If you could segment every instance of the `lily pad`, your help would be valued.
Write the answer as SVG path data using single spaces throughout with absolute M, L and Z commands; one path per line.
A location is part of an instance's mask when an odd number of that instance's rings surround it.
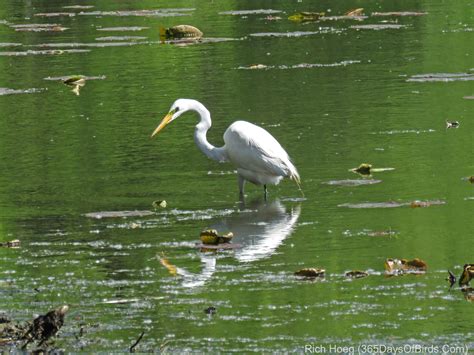
M 407 26 L 399 24 L 367 24 L 365 25 L 356 25 L 350 26 L 350 28 L 358 30 L 380 30 L 395 29 L 399 29 L 406 28 Z
M 282 11 L 280 10 L 266 9 L 259 9 L 255 10 L 235 10 L 219 12 L 219 15 L 230 15 L 239 16 L 265 14 L 271 14 L 282 13 Z
M 374 12 L 370 15 L 375 16 L 382 16 L 380 17 L 393 16 L 401 17 L 406 16 L 423 16 L 429 14 L 426 12 L 417 12 L 407 11 L 404 11 L 400 12 Z
M 201 38 L 204 33 L 197 28 L 193 26 L 189 25 L 178 25 L 173 27 L 165 28 L 160 28 L 160 36 L 168 39 L 171 38 Z
M 349 186 L 347 187 L 357 186 L 370 185 L 380 183 L 382 182 L 382 180 L 368 179 L 348 179 L 344 180 L 333 180 L 325 182 L 323 182 L 323 184 L 340 186 Z
M 411 76 L 410 78 L 405 81 L 409 82 L 442 82 L 465 81 L 470 81 L 474 80 L 474 74 L 468 73 L 431 73 L 427 74 L 420 74 Z
M 325 277 L 325 269 L 317 268 L 304 268 L 295 272 L 294 275 L 303 277 L 308 278 L 321 278 Z

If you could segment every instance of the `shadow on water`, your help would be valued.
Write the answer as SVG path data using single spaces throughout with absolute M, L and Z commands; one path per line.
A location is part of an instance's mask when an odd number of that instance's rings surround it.
M 260 199 L 252 201 L 249 205 L 241 204 L 242 213 L 222 218 L 213 223 L 210 227 L 219 231 L 230 231 L 234 234 L 233 243 L 237 244 L 241 247 L 234 250 L 234 257 L 240 262 L 244 263 L 256 261 L 264 258 L 271 257 L 286 238 L 290 236 L 294 231 L 301 212 L 301 205 L 296 205 L 288 210 L 278 199 L 273 201 L 266 201 Z M 212 276 L 216 270 L 216 266 L 218 258 L 214 252 L 204 252 L 199 255 L 203 266 L 201 273 L 196 274 L 191 273 L 182 268 L 178 268 L 178 274 L 184 277 L 182 283 L 184 287 L 196 287 L 204 285 Z

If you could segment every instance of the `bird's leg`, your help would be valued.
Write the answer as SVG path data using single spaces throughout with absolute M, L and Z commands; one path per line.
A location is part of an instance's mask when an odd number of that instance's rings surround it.
M 267 187 L 265 183 L 264 186 L 264 200 L 267 201 Z
M 244 189 L 245 179 L 240 175 L 238 175 L 239 194 L 239 197 L 242 202 L 244 199 Z

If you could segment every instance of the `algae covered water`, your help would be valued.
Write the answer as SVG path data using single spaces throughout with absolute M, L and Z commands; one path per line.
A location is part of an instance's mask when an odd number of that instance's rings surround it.
M 66 304 L 70 307 L 53 347 L 69 351 L 127 351 L 144 332 L 134 351 L 207 352 L 247 352 L 304 351 L 369 352 L 421 351 L 460 352 L 473 347 L 472 321 L 474 313 L 471 295 L 446 282 L 449 269 L 458 277 L 472 258 L 473 159 L 473 7 L 467 0 L 450 4 L 433 1 L 388 3 L 223 1 L 207 3 L 189 1 L 77 2 L 57 0 L 26 5 L 7 0 L 0 10 L 0 243 L 20 239 L 20 248 L 0 247 L 0 313 L 21 322 Z M 247 185 L 245 204 L 239 202 L 235 167 L 208 160 L 195 146 L 192 136 L 197 119 L 191 114 L 183 116 L 154 139 L 148 137 L 176 98 L 196 98 L 210 110 L 214 122 L 207 139 L 220 147 L 224 130 L 235 120 L 244 119 L 267 129 L 286 149 L 301 174 L 304 197 L 290 180 L 270 188 L 266 202 L 261 188 Z M 215 252 L 195 247 L 204 228 L 233 233 L 232 247 Z M 422 259 L 427 265 L 426 272 L 387 277 L 384 264 L 389 259 Z M 162 41 L 158 29 L 181 24 L 194 25 L 204 33 L 202 40 Z M 291 21 L 287 17 L 302 12 L 325 12 L 319 21 Z M 293 272 L 305 268 L 325 269 L 325 276 L 312 279 L 297 277 Z M 350 170 L 364 163 L 372 164 L 372 174 L 359 175 Z M 82 85 L 64 85 L 62 81 L 77 74 L 86 77 Z M 363 18 L 346 18 L 345 12 L 363 7 Z M 349 279 L 345 274 L 358 269 L 369 276 Z M 166 207 L 152 204 L 165 199 Z

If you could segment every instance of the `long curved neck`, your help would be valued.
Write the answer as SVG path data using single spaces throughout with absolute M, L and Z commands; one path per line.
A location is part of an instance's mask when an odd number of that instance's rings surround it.
M 219 148 L 214 146 L 208 142 L 207 137 L 207 132 L 210 128 L 212 123 L 209 111 L 200 103 L 196 102 L 196 106 L 192 108 L 200 115 L 200 122 L 195 126 L 194 139 L 196 144 L 199 148 L 205 155 L 211 159 L 221 162 L 227 161 L 228 159 L 224 147 Z

